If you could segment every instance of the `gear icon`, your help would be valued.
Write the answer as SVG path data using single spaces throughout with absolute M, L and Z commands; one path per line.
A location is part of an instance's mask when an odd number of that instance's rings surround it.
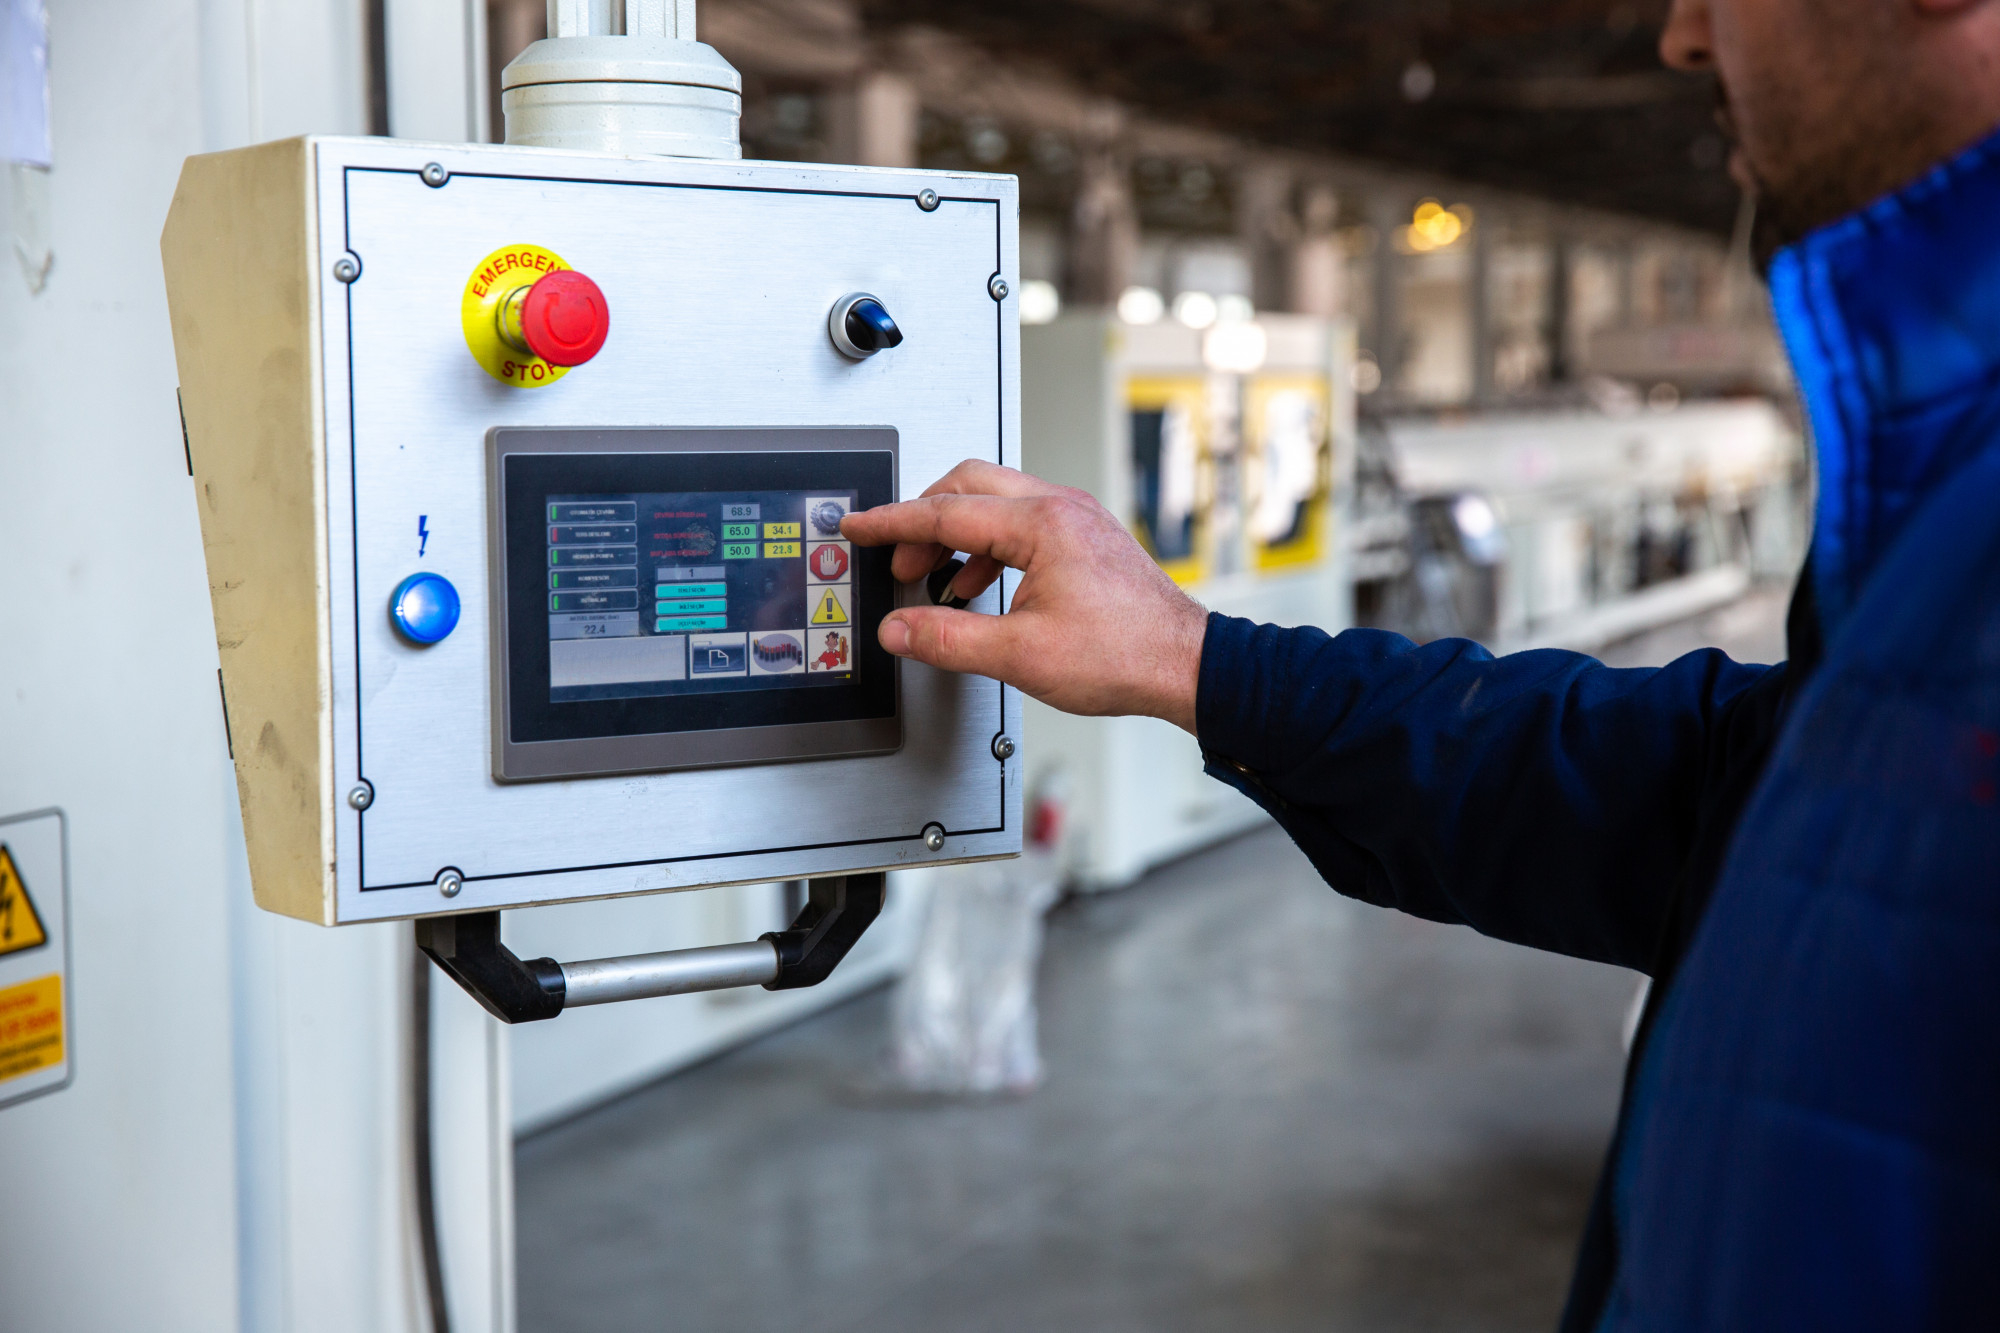
M 813 506 L 810 516 L 810 520 L 814 529 L 818 534 L 831 537 L 839 535 L 841 521 L 846 516 L 847 510 L 845 506 L 834 500 L 824 500 Z

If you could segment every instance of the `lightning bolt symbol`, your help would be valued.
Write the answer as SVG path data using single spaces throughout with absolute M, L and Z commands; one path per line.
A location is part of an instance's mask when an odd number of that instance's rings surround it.
M 428 536 L 427 527 L 427 515 L 420 515 L 419 519 L 418 528 L 420 539 L 420 548 L 419 555 L 421 559 L 427 547 Z

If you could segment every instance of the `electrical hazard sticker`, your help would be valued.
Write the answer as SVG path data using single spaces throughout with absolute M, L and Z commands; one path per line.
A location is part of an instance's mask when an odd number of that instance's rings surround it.
M 65 822 L 60 810 L 46 810 L 0 819 L 0 1108 L 64 1086 L 70 1081 L 73 1044 L 68 1024 L 69 968 Z
M 65 1058 L 62 985 L 63 977 L 58 973 L 0 990 L 0 1096 L 5 1094 L 9 1080 L 61 1066 Z
M 845 586 L 824 588 L 820 592 L 810 619 L 812 627 L 848 625 L 851 620 L 845 601 L 851 595 Z
M 27 889 L 11 851 L 5 843 L 0 843 L 0 956 L 45 947 L 49 941 L 48 933 Z

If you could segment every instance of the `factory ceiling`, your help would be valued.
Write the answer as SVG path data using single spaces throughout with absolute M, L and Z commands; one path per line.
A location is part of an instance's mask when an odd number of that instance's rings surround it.
M 870 29 L 919 23 L 944 29 L 1011 61 L 1049 64 L 1087 89 L 1158 115 L 1284 148 L 1333 152 L 1723 233 L 1730 231 L 1739 195 L 1725 169 L 1726 145 L 1715 125 L 1713 83 L 1665 71 L 1655 50 L 1667 0 L 1009 0 L 862 0 Z

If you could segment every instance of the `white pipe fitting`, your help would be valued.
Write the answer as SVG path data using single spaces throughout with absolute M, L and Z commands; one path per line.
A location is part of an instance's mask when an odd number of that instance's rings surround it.
M 531 45 L 502 71 L 502 103 L 508 144 L 637 155 L 740 159 L 741 76 L 716 50 L 694 40 L 695 0 L 549 0 L 549 37 Z

